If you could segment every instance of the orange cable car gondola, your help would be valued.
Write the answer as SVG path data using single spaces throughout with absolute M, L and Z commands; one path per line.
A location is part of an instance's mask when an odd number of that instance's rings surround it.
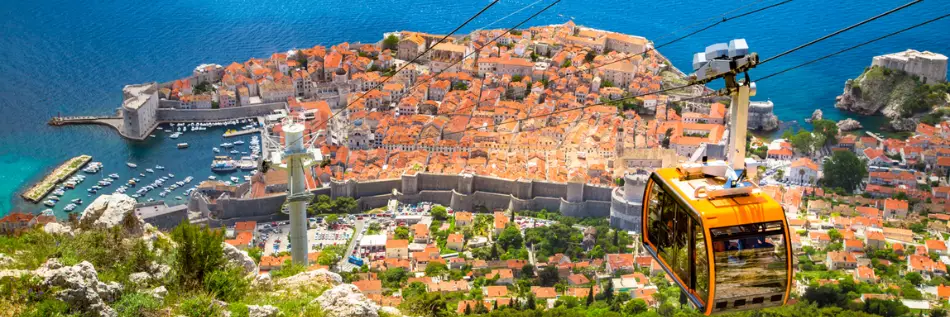
M 746 180 L 757 172 L 754 162 L 745 160 L 745 143 L 749 97 L 755 94 L 755 86 L 748 78 L 747 71 L 757 64 L 757 54 L 749 52 L 744 40 L 735 40 L 727 44 L 715 44 L 694 56 L 695 83 L 707 83 L 713 79 L 722 78 L 726 80 L 725 94 L 731 95 L 728 162 L 684 163 L 675 168 L 656 169 L 647 181 L 644 194 L 642 218 L 642 240 L 644 248 L 672 278 L 682 291 L 681 301 L 687 301 L 706 315 L 784 305 L 789 297 L 793 274 L 787 222 L 783 208 L 771 197 L 761 192 L 755 184 Z M 746 72 L 746 80 L 741 83 L 736 82 L 735 74 Z

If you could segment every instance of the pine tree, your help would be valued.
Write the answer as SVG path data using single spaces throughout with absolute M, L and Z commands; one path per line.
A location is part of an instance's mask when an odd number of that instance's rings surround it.
M 586 306 L 590 307 L 589 306 L 594 302 L 594 284 L 592 283 L 590 287 L 588 295 L 586 301 Z
M 464 311 L 464 315 L 470 315 L 472 314 L 472 310 L 471 305 L 470 303 L 467 303 L 465 308 Z
M 526 302 L 525 308 L 528 310 L 534 310 L 537 308 L 534 294 L 529 294 L 529 295 Z

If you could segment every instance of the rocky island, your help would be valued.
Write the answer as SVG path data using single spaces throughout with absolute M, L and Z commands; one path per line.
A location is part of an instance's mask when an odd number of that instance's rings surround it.
M 846 81 L 843 93 L 836 98 L 836 108 L 864 115 L 882 114 L 890 119 L 888 128 L 897 131 L 912 131 L 922 117 L 947 104 L 947 92 L 950 87 L 946 84 L 947 56 L 927 51 L 906 50 L 908 51 L 874 57 L 872 65 L 856 78 Z M 939 118 L 940 112 L 935 116 Z

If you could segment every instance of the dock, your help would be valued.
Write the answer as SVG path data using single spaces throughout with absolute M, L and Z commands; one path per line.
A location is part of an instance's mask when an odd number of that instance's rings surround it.
M 83 155 L 72 158 L 55 169 L 41 181 L 33 186 L 20 196 L 25 199 L 35 203 L 40 201 L 44 197 L 59 183 L 65 180 L 88 163 L 93 158 L 89 155 Z
M 223 133 L 223 137 L 227 138 L 244 135 L 258 133 L 262 131 L 259 129 L 246 129 L 248 130 L 243 130 Z

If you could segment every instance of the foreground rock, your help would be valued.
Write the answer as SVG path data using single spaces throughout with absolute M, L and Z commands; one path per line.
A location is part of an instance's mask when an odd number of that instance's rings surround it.
M 857 130 L 863 128 L 863 126 L 856 120 L 849 118 L 844 120 L 840 121 L 836 124 L 838 128 L 839 131 L 850 131 Z
M 107 305 L 120 297 L 122 289 L 118 283 L 104 283 L 99 280 L 95 269 L 91 263 L 84 261 L 73 266 L 63 266 L 56 259 L 52 259 L 34 272 L 42 278 L 44 287 L 61 289 L 55 293 L 55 297 L 67 303 L 71 310 L 78 311 L 86 315 L 109 317 L 116 316 L 116 311 Z
M 224 257 L 231 263 L 239 267 L 243 268 L 246 274 L 257 274 L 259 269 L 257 265 L 251 257 L 245 251 L 237 249 L 237 248 L 227 243 L 223 243 Z
M 326 287 L 327 286 L 336 286 L 341 284 L 343 280 L 339 274 L 328 271 L 324 269 L 320 269 L 312 271 L 302 272 L 290 277 L 278 280 L 278 285 L 285 288 L 298 288 L 306 286 Z
M 351 284 L 342 284 L 326 291 L 314 300 L 321 306 L 328 316 L 339 317 L 379 317 L 378 313 L 379 307 L 360 292 L 358 288 Z
M 278 316 L 280 312 L 279 309 L 273 306 L 269 305 L 260 306 L 256 305 L 247 305 L 248 311 L 248 317 L 273 317 Z
M 55 235 L 59 234 L 72 236 L 73 232 L 71 227 L 57 222 L 51 222 L 43 225 L 43 231 L 46 233 Z
M 80 218 L 80 223 L 87 223 L 96 228 L 111 228 L 118 225 L 121 225 L 127 214 L 133 213 L 131 216 L 132 221 L 129 225 L 131 231 L 141 233 L 144 227 L 144 222 L 134 215 L 134 208 L 136 200 L 124 194 L 101 195 L 87 207 Z

